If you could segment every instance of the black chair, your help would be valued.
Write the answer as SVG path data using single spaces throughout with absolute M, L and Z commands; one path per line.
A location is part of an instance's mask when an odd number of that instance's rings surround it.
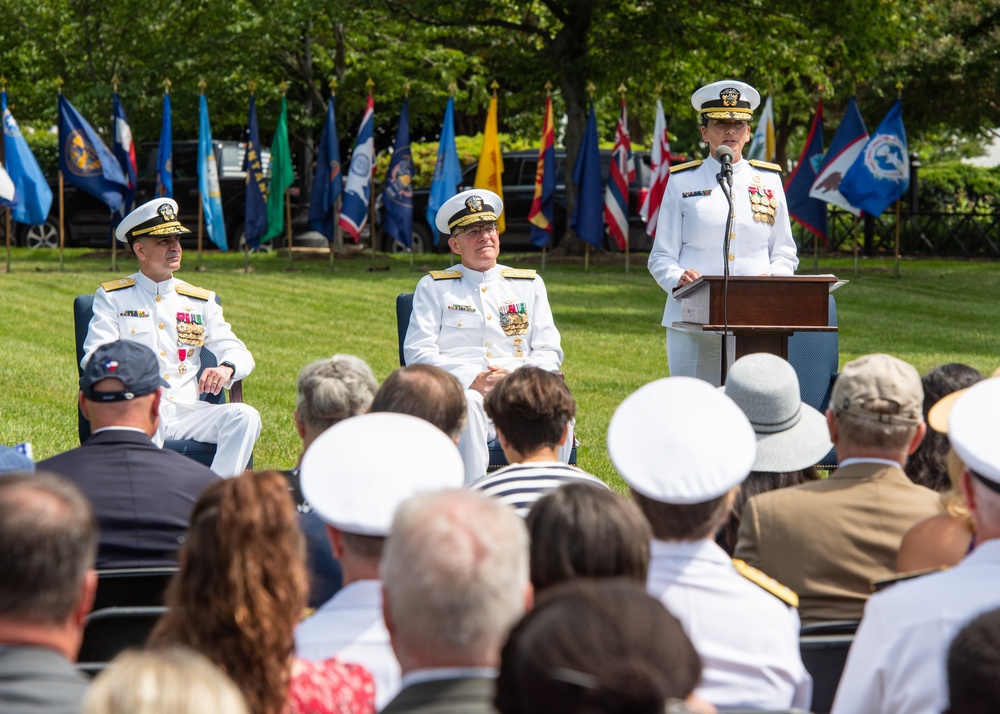
M 166 612 L 166 608 L 161 606 L 143 606 L 139 607 L 112 607 L 92 612 L 87 620 L 77 661 L 82 665 L 108 662 L 125 649 L 144 645 L 149 635 L 159 618 Z
M 397 296 L 396 303 L 397 336 L 398 342 L 398 354 L 400 366 L 406 366 L 403 347 L 412 312 L 413 298 L 413 293 L 402 293 Z M 508 461 L 499 441 L 495 439 L 488 442 L 489 452 L 489 463 L 487 471 L 489 473 L 508 465 Z M 575 444 L 570 455 L 569 464 L 577 465 L 577 449 Z
M 133 568 L 98 570 L 97 590 L 92 610 L 97 611 L 112 607 L 135 606 L 163 606 L 163 594 L 169 581 L 178 571 L 178 567 L 148 567 L 146 568 Z
M 818 714 L 826 714 L 831 711 L 834 698 L 859 621 L 837 621 L 802 627 L 800 635 L 800 651 L 803 663 L 813 679 L 813 688 L 812 711 Z
M 839 368 L 839 338 L 837 332 L 806 332 L 793 332 L 788 341 L 788 360 L 795 370 L 799 380 L 802 401 L 822 412 L 826 411 Z M 835 452 L 831 450 L 820 462 L 820 467 L 829 469 L 835 468 L 838 462 Z M 829 299 L 829 326 L 837 326 L 838 322 L 835 298 L 830 294 Z
M 83 375 L 80 363 L 84 356 L 83 348 L 93 313 L 93 294 L 77 295 L 73 304 L 76 351 L 78 374 Z M 192 458 L 207 466 L 211 466 L 217 448 L 216 444 L 189 440 L 166 440 L 163 446 Z M 78 431 L 81 445 L 91 435 L 89 422 L 78 409 Z M 216 356 L 207 349 L 203 349 L 201 355 L 201 369 L 217 366 Z M 229 391 L 230 401 L 234 403 L 242 402 L 242 380 L 236 380 Z M 217 404 L 225 403 L 225 389 L 217 395 L 203 393 L 200 398 L 204 401 Z M 221 301 L 216 294 L 216 301 L 221 305 Z M 252 467 L 252 460 L 247 468 Z

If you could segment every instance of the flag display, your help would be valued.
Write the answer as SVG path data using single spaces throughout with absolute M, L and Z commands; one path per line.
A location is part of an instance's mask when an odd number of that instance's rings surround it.
M 455 141 L 454 120 L 454 98 L 450 96 L 446 109 L 440 138 L 438 151 L 428 204 L 425 215 L 429 225 L 434 226 L 437 212 L 444 203 L 458 192 L 457 188 L 462 179 L 461 168 L 458 158 Z M 435 228 L 434 233 L 434 245 L 439 243 L 439 235 Z
M 824 158 L 823 119 L 822 99 L 820 100 L 808 137 L 797 165 L 785 185 L 785 193 L 790 217 L 818 237 L 826 240 L 828 223 L 827 202 L 811 197 L 810 191 Z
M 839 191 L 850 204 L 875 216 L 879 215 L 891 204 L 905 193 L 909 185 L 909 154 L 903 121 L 901 100 L 897 100 L 844 177 L 839 186 Z
M 657 98 L 653 138 L 653 144 L 650 162 L 650 186 L 640 210 L 640 214 L 646 221 L 646 233 L 655 239 L 659 210 L 662 199 L 670 174 L 670 151 L 669 136 L 665 117 L 661 101 Z
M 835 205 L 859 216 L 860 210 L 851 205 L 840 193 L 839 188 L 842 179 L 863 149 L 868 139 L 868 133 L 854 97 L 851 97 L 844 116 L 827 152 L 809 194 L 813 197 Z
M 67 181 L 81 190 L 102 200 L 113 213 L 123 206 L 123 197 L 128 188 L 128 181 L 117 159 L 86 120 L 81 116 L 64 95 L 59 94 L 59 140 L 58 155 L 59 167 Z
M 262 145 L 260 139 L 258 122 L 254 96 L 251 94 L 249 106 L 248 133 L 242 169 L 246 172 L 246 192 L 244 226 L 244 235 L 248 247 L 254 250 L 258 249 L 261 241 L 267 230 L 267 181 L 264 171 L 262 159 Z
M 485 126 L 482 146 L 473 186 L 489 190 L 495 193 L 503 200 L 502 176 L 504 168 L 499 141 L 497 98 L 494 93 L 491 99 Z M 505 214 L 501 213 L 497 221 L 499 233 L 503 233 L 505 229 Z
M 27 226 L 44 224 L 49 213 L 53 198 L 52 191 L 7 105 L 7 92 L 3 90 L 0 94 L 0 107 L 2 107 L 4 153 L 7 172 L 14 187 L 14 198 L 12 208 L 12 219 Z
M 262 240 L 267 241 L 280 235 L 284 228 L 286 191 L 294 183 L 294 173 L 288 135 L 287 112 L 287 103 L 285 97 L 282 97 L 280 115 L 271 147 L 270 168 L 270 180 L 267 192 L 267 230 Z
M 528 220 L 532 227 L 530 234 L 532 243 L 540 248 L 550 244 L 553 231 L 553 220 L 555 185 L 555 160 L 553 114 L 551 97 L 547 97 L 538 160 L 536 168 L 535 183 L 533 200 L 529 211 Z
M 335 117 L 335 102 L 332 96 L 328 99 L 326 115 L 320 141 L 313 180 L 308 219 L 310 227 L 324 235 L 328 241 L 333 241 L 335 234 L 336 202 L 343 191 L 343 178 L 339 150 L 339 142 Z
M 228 248 L 222 206 L 217 164 L 211 134 L 207 100 L 202 93 L 199 104 L 199 139 L 198 164 L 199 186 L 206 228 L 210 239 L 224 253 Z
M 158 148 L 156 176 L 156 197 L 173 197 L 172 171 L 172 130 L 171 103 L 169 93 L 165 92 L 163 99 L 162 122 Z
M 0 204 L 9 207 L 13 205 L 15 194 L 15 188 L 14 184 L 1 162 L 0 164 Z
M 344 189 L 344 197 L 339 224 L 353 239 L 356 244 L 367 221 L 371 187 L 371 180 L 375 170 L 374 139 L 374 99 L 369 93 L 366 111 L 362 118 L 351 159 L 349 174 Z
M 615 143 L 611 159 L 609 180 L 606 187 L 604 201 L 604 217 L 608 230 L 621 250 L 626 250 L 628 238 L 628 187 L 635 177 L 634 159 L 627 127 L 627 112 L 625 100 L 622 96 L 620 116 L 617 125 Z
M 413 197 L 412 181 L 414 170 L 410 146 L 409 129 L 409 116 L 408 99 L 404 98 L 394 147 L 386 178 L 384 193 L 384 214 L 383 231 L 408 248 L 412 247 Z
M 749 149 L 747 158 L 761 160 L 769 162 L 774 162 L 776 158 L 776 147 L 774 115 L 772 98 L 768 96 L 762 111 Z
M 117 159 L 128 182 L 127 187 L 123 195 L 123 204 L 117 215 L 122 218 L 134 208 L 137 182 L 137 167 L 136 154 L 131 129 L 118 93 L 114 91 L 113 98 L 114 138 L 112 150 Z
M 576 189 L 575 203 L 570 224 L 573 229 L 580 238 L 598 250 L 602 247 L 604 232 L 601 195 L 602 185 L 598 134 L 593 100 L 591 100 L 589 113 L 580 147 L 577 154 L 573 175 L 573 182 Z

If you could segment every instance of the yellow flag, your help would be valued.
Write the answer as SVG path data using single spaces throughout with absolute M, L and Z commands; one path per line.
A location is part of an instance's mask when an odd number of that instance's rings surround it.
M 473 187 L 487 189 L 495 193 L 503 200 L 502 179 L 503 163 L 498 134 L 497 105 L 497 98 L 494 94 L 491 101 L 484 131 L 483 143 Z M 503 233 L 505 229 L 505 216 L 501 214 L 498 221 L 499 232 Z

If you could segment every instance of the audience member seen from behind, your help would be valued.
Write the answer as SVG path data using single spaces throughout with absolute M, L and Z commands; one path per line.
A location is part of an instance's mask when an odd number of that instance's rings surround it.
M 352 355 L 337 354 L 329 358 L 316 361 L 303 368 L 297 377 L 297 396 L 294 417 L 297 432 L 302 441 L 302 449 L 296 465 L 292 470 L 283 472 L 288 480 L 299 513 L 298 520 L 306 539 L 307 561 L 310 579 L 309 607 L 317 608 L 341 588 L 343 580 L 340 564 L 331 554 L 327 540 L 325 527 L 302 495 L 300 471 L 303 455 L 319 435 L 342 420 L 366 413 L 379 386 L 371 369 L 362 359 Z
M 82 714 L 246 714 L 250 714 L 242 694 L 233 682 L 205 657 L 187 647 L 173 645 L 167 647 L 144 650 L 129 650 L 116 657 L 110 665 L 97 676 L 87 693 Z
M 699 656 L 679 621 L 657 600 L 646 593 L 642 585 L 628 579 L 592 581 L 573 581 L 553 588 L 540 597 L 535 607 L 513 628 L 502 651 L 495 704 L 500 714 L 549 714 L 557 712 L 664 714 L 669 700 L 690 698 L 699 680 L 702 668 Z
M 756 353 L 742 357 L 733 364 L 728 373 L 724 391 L 747 416 L 756 434 L 757 448 L 753 469 L 741 485 L 729 517 L 720 534 L 719 543 L 730 555 L 735 549 L 739 525 L 744 503 L 754 495 L 815 480 L 819 477 L 814 467 L 832 448 L 825 418 L 819 411 L 801 401 L 798 378 L 793 367 L 785 359 L 766 353 Z
M 576 413 L 576 403 L 562 377 L 548 370 L 527 366 L 513 372 L 502 380 L 485 396 L 484 405 L 487 414 L 495 426 L 498 438 L 510 465 L 500 469 L 473 483 L 471 487 L 514 508 L 520 515 L 525 516 L 538 498 L 566 483 L 585 482 L 603 488 L 608 488 L 600 479 L 559 460 L 559 450 L 565 448 L 572 433 L 571 425 Z
M 947 675 L 950 704 L 943 714 L 995 714 L 1000 698 L 1000 609 L 994 609 L 980 615 L 972 620 L 957 634 L 949 647 L 947 661 Z
M 418 417 L 436 426 L 448 435 L 451 440 L 457 443 L 466 425 L 467 419 L 467 408 L 464 390 L 456 378 L 441 368 L 426 364 L 416 364 L 396 369 L 382 384 L 375 396 L 370 408 L 371 412 L 390 412 Z
M 649 545 L 652 535 L 649 525 L 636 505 L 608 489 L 581 482 L 567 484 L 538 499 L 526 518 L 531 544 L 530 564 L 531 580 L 536 593 L 563 582 L 579 578 L 628 578 L 645 585 L 649 563 Z
M 240 688 L 254 714 L 287 714 L 348 711 L 374 712 L 374 686 L 370 674 L 359 666 L 334 659 L 311 663 L 293 657 L 293 631 L 305 608 L 307 585 L 303 540 L 285 478 L 279 472 L 267 470 L 217 482 L 203 491 L 192 513 L 189 533 L 181 554 L 181 568 L 168 587 L 164 600 L 169 609 L 151 634 L 150 642 L 155 645 L 178 643 L 196 649 L 218 665 Z
M 384 592 L 384 619 L 403 674 L 402 689 L 382 711 L 386 714 L 451 711 L 469 714 L 494 714 L 495 675 L 500 663 L 500 650 L 511 628 L 531 605 L 532 591 L 529 578 L 527 530 L 522 519 L 506 507 L 473 491 L 456 489 L 416 495 L 401 506 L 395 516 L 381 567 Z
M 681 621 L 705 665 L 697 697 L 721 708 L 786 709 L 790 706 L 807 707 L 811 699 L 811 678 L 802 663 L 799 648 L 799 621 L 794 593 L 754 569 L 732 560 L 713 540 L 727 516 L 739 486 L 754 462 L 756 442 L 752 427 L 741 409 L 728 397 L 704 381 L 688 377 L 676 377 L 649 383 L 628 397 L 613 414 L 608 431 L 608 451 L 614 465 L 631 488 L 634 499 L 649 522 L 653 533 L 647 591 Z
M 0 650 L 0 712 L 7 714 L 77 714 L 89 681 L 73 668 L 81 643 L 85 620 L 93 604 L 97 577 L 93 568 L 97 545 L 97 529 L 89 504 L 76 487 L 55 475 L 39 472 L 32 474 L 9 474 L 0 476 Z
M 871 582 L 893 576 L 900 543 L 905 532 L 916 523 L 941 511 L 938 493 L 910 481 L 903 470 L 908 455 L 918 447 L 926 429 L 922 412 L 923 392 L 918 372 L 906 362 L 885 354 L 868 354 L 844 365 L 834 385 L 826 414 L 830 436 L 839 459 L 839 467 L 828 478 L 754 496 L 744 506 L 734 555 L 793 589 L 798 594 L 800 615 L 805 625 L 827 621 L 859 620 L 871 591 Z
M 971 386 L 982 379 L 983 375 L 973 367 L 960 363 L 947 363 L 931 369 L 921 379 L 924 392 L 923 409 L 924 419 L 931 427 L 918 447 L 909 457 L 905 466 L 905 472 L 913 482 L 942 493 L 949 491 L 952 487 L 952 483 L 948 476 L 946 460 L 950 445 L 946 434 L 936 430 L 928 418 L 929 411 L 942 399 L 948 395 Z

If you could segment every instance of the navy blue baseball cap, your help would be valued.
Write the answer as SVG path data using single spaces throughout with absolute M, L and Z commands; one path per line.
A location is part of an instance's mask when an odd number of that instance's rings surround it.
M 159 387 L 170 386 L 160 375 L 158 359 L 153 351 L 147 347 L 138 343 L 129 341 L 117 341 L 101 345 L 92 354 L 80 379 L 80 388 L 85 398 L 97 402 L 125 401 L 153 393 Z M 117 392 L 96 392 L 93 387 L 101 381 L 110 378 L 120 379 L 124 386 L 124 390 Z

